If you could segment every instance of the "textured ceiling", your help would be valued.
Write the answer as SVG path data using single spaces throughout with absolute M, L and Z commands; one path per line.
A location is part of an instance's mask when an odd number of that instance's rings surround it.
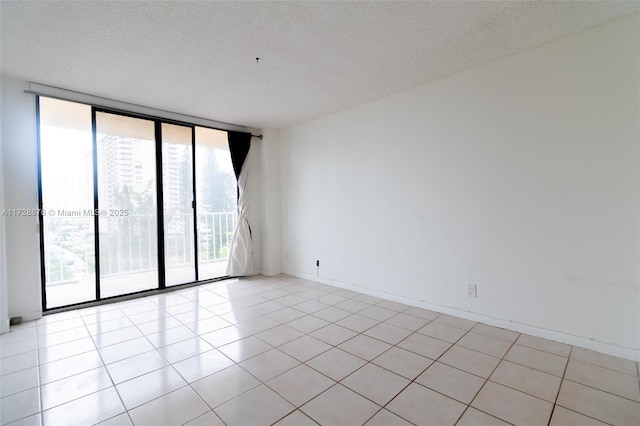
M 506 2 L 486 1 L 462 2 L 87 2 L 0 2 L 0 63 L 2 73 L 31 81 L 166 110 L 253 127 L 285 127 L 414 87 L 638 11 L 640 2 Z

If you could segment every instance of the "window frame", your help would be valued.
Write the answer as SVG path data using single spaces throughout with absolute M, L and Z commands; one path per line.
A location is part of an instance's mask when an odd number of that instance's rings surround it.
M 94 216 L 95 291 L 95 299 L 87 301 L 47 308 L 44 220 L 40 214 L 38 222 L 41 282 L 42 308 L 43 315 L 49 314 L 139 297 L 229 279 L 229 275 L 200 280 L 198 272 L 199 268 L 198 255 L 198 238 L 196 174 L 196 127 L 228 132 L 231 130 L 214 126 L 163 117 L 159 115 L 148 114 L 98 105 L 91 103 L 44 94 L 35 93 L 36 144 L 38 206 L 40 212 L 43 208 L 42 162 L 41 143 L 41 119 L 40 98 L 47 98 L 61 100 L 89 106 L 91 110 L 93 193 L 94 210 L 98 209 L 99 194 L 98 187 L 97 142 L 96 113 L 105 113 L 154 122 L 156 179 L 156 192 L 158 259 L 158 287 L 155 288 L 106 297 L 100 296 L 100 257 L 99 216 Z M 162 123 L 191 128 L 192 179 L 193 239 L 195 281 L 166 286 L 165 244 L 164 235 L 163 169 L 162 156 Z

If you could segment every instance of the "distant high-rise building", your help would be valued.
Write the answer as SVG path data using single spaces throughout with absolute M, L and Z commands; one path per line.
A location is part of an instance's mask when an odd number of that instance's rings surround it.
M 98 139 L 98 190 L 101 209 L 119 209 L 131 207 L 131 198 L 138 194 L 148 193 L 155 194 L 155 188 L 149 186 L 155 179 L 155 157 L 148 155 L 148 144 L 153 142 L 144 140 L 125 138 L 113 135 L 106 135 Z M 128 191 L 128 199 L 122 197 L 127 197 L 124 191 Z

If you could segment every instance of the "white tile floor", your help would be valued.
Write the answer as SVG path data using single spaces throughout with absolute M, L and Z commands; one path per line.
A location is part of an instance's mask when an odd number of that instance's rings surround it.
M 271 425 L 394 425 L 417 424 L 440 425 L 559 425 L 640 425 L 640 389 L 638 363 L 353 292 L 282 275 L 221 282 L 128 301 L 52 315 L 13 328 L 11 332 L 0 336 L 0 424 L 23 425 Z

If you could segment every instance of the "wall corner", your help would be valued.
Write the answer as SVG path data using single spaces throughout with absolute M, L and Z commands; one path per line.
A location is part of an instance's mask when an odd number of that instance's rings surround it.
M 261 270 L 263 274 L 271 276 L 280 274 L 282 270 L 281 208 L 280 170 L 281 166 L 280 156 L 281 146 L 279 129 L 262 129 L 263 138 L 261 142 L 261 191 L 262 197 L 261 238 Z

